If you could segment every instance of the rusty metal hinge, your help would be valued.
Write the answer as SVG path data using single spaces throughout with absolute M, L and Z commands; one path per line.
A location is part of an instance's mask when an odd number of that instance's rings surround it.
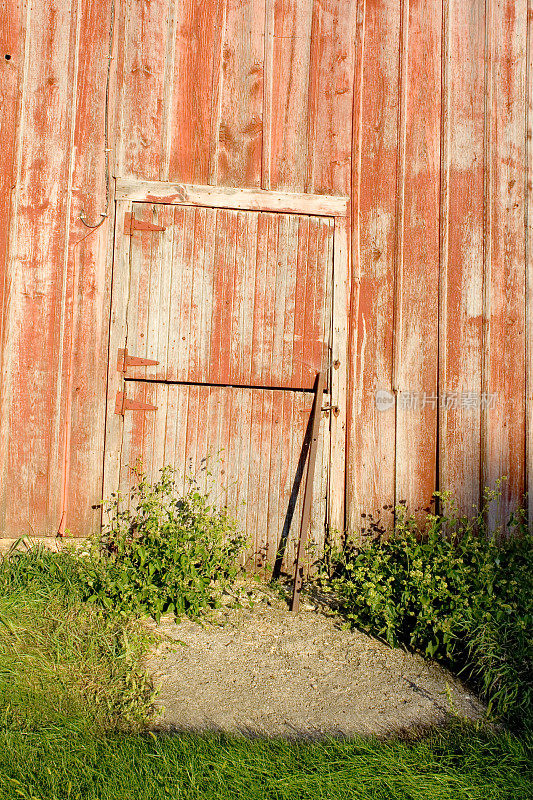
M 117 363 L 117 371 L 125 373 L 128 367 L 139 366 L 154 366 L 159 365 L 160 361 L 132 356 L 128 354 L 127 348 L 118 350 Z
M 134 230 L 149 231 L 165 231 L 166 228 L 152 223 L 137 219 L 132 212 L 126 212 L 124 216 L 124 235 L 132 235 Z
M 115 410 L 115 414 L 124 415 L 125 410 L 140 411 L 153 411 L 157 410 L 157 406 L 139 401 L 128 399 L 125 392 L 117 391 Z

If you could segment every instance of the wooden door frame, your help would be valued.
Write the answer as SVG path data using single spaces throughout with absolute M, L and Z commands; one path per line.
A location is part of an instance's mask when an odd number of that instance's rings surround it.
M 243 189 L 115 178 L 115 224 L 113 270 L 111 297 L 106 422 L 104 460 L 103 495 L 108 498 L 119 486 L 121 443 L 123 431 L 123 416 L 115 413 L 115 400 L 118 391 L 124 391 L 124 374 L 117 369 L 117 353 L 124 345 L 126 334 L 126 319 L 129 284 L 125 281 L 117 281 L 115 276 L 129 273 L 131 237 L 124 234 L 125 214 L 132 211 L 134 203 L 159 204 L 306 215 L 332 218 L 334 223 L 332 307 L 331 405 L 336 411 L 331 414 L 328 496 L 328 523 L 331 531 L 344 532 L 345 520 L 346 426 L 348 367 L 348 324 L 351 280 L 350 259 L 349 197 L 281 192 L 258 189 Z

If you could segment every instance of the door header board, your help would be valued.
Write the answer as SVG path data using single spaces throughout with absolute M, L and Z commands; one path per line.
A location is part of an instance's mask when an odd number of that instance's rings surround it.
M 315 216 L 344 217 L 348 216 L 349 198 L 345 196 L 335 196 L 299 193 L 280 192 L 258 189 L 245 189 L 185 184 L 159 181 L 148 181 L 125 178 L 116 178 L 115 200 L 122 201 L 143 202 L 252 211 L 264 211 L 310 215 Z

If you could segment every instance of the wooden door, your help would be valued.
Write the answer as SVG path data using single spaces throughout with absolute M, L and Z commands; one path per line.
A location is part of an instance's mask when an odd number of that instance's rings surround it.
M 258 566 L 274 560 L 280 541 L 287 541 L 285 564 L 291 565 L 300 512 L 304 444 L 312 403 L 312 392 L 317 371 L 325 369 L 328 378 L 323 407 L 336 406 L 339 326 L 334 325 L 335 219 L 332 215 L 270 209 L 261 192 L 264 209 L 249 201 L 240 207 L 234 192 L 226 207 L 211 197 L 212 187 L 202 203 L 120 201 L 117 205 L 115 258 L 113 280 L 104 492 L 126 491 L 135 478 L 133 470 L 138 462 L 153 479 L 165 464 L 173 465 L 181 489 L 193 476 L 218 504 L 227 506 L 251 541 L 250 555 Z M 313 505 L 311 543 L 318 551 L 323 544 L 327 525 L 332 523 L 332 495 L 344 488 L 344 464 L 331 466 L 333 439 L 344 436 L 343 413 L 323 411 Z

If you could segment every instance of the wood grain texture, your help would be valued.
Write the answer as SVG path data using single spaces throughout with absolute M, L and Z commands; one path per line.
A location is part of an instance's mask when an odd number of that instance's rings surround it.
M 353 102 L 354 46 L 357 4 L 351 0 L 315 0 L 313 7 L 311 39 L 308 120 L 308 170 L 306 190 L 321 193 L 345 194 L 350 191 L 352 134 L 351 128 L 345 121 L 351 119 Z
M 278 192 L 276 211 L 284 215 L 345 216 L 352 198 L 352 259 L 356 281 L 351 295 L 346 516 L 350 528 L 401 499 L 424 508 L 434 487 L 454 489 L 463 511 L 475 504 L 482 486 L 508 475 L 502 506 L 491 510 L 492 525 L 502 522 L 529 486 L 531 514 L 533 465 L 531 199 L 531 2 L 524 0 L 125 0 L 117 3 L 109 98 L 110 173 L 126 191 L 145 191 L 145 195 L 117 194 L 117 221 L 137 201 L 147 201 L 146 222 L 167 214 L 166 204 L 183 204 L 179 222 L 173 209 L 168 218 L 181 235 L 134 234 L 131 293 L 140 303 L 130 334 L 146 332 L 150 351 L 181 360 L 190 342 L 190 376 L 197 381 L 214 345 L 218 346 L 217 376 L 252 373 L 255 353 L 265 353 L 264 375 L 273 380 L 272 363 L 283 364 L 282 381 L 289 381 L 308 344 L 297 336 L 313 319 L 311 304 L 318 272 L 306 254 L 321 241 L 309 221 L 273 223 L 261 211 L 267 189 Z M 0 524 L 11 533 L 54 534 L 60 524 L 79 534 L 91 532 L 99 514 L 90 507 L 100 493 L 113 225 L 90 230 L 79 222 L 81 209 L 93 224 L 105 208 L 105 103 L 112 0 L 7 0 L 0 13 L 1 173 L 0 210 Z M 272 486 L 286 486 L 291 479 L 277 451 L 283 427 L 294 411 L 272 393 L 271 404 L 260 408 L 269 432 Z M 200 399 L 191 390 L 185 432 L 174 428 L 175 448 L 202 448 L 205 431 L 195 431 Z M 232 457 L 242 465 L 252 492 L 259 491 L 245 446 L 232 440 Z M 262 436 L 254 393 L 242 393 L 243 417 Z M 173 275 L 161 269 L 162 262 L 185 265 L 179 292 L 168 293 Z M 136 258 L 150 265 L 147 297 L 140 297 Z M 218 322 L 214 340 L 198 337 L 194 320 Z M 164 399 L 169 414 L 184 416 L 184 393 Z M 377 388 L 396 396 L 386 412 L 375 409 Z M 121 419 L 108 419 L 108 441 L 122 442 Z M 115 251 L 115 265 L 129 269 L 129 243 Z M 274 488 L 258 513 L 277 517 Z M 394 407 L 411 391 L 426 408 Z M 161 458 L 161 419 L 154 430 L 154 459 Z M 195 280 L 193 263 L 207 264 L 202 281 Z M 238 413 L 232 398 L 223 413 L 234 422 Z M 108 378 L 117 390 L 122 379 L 113 366 Z M 191 184 L 202 185 L 200 195 L 191 196 Z M 263 305 L 250 314 L 257 293 Z M 228 195 L 236 206 L 228 217 Z M 160 303 L 144 302 L 156 292 Z M 244 265 L 253 265 L 251 281 Z
M 211 0 L 205 3 L 194 0 L 182 0 L 177 3 L 172 107 L 171 120 L 172 125 L 169 160 L 169 179 L 201 184 L 209 182 L 215 105 L 218 91 L 221 47 L 225 24 L 226 0 Z
M 219 80 L 215 106 L 212 110 L 214 122 L 211 165 L 209 182 L 217 185 L 253 187 L 261 185 L 262 120 L 263 102 L 264 26 L 265 19 L 264 0 L 227 0 L 219 68 Z
M 16 225 L 18 206 L 18 193 L 16 189 L 20 176 L 21 159 L 20 144 L 23 116 L 23 102 L 28 46 L 28 20 L 21 3 L 14 2 L 3 5 L 0 14 L 0 26 L 4 59 L 0 69 L 0 82 L 3 112 L 0 118 L 0 130 L 5 146 L 2 150 L 0 180 L 1 195 L 0 202 L 2 230 L 0 234 L 0 525 L 5 525 L 7 507 L 9 502 L 6 471 L 10 447 L 9 428 L 12 372 L 15 367 L 14 355 L 7 322 L 10 315 L 14 315 L 15 308 L 13 303 L 17 284 L 16 263 L 14 258 Z
M 63 432 L 65 409 L 61 402 L 63 373 L 62 369 L 66 294 L 66 245 L 70 211 L 72 114 L 78 30 L 77 5 L 72 10 L 67 0 L 55 0 L 29 8 L 25 26 L 25 56 L 23 82 L 22 114 L 19 119 L 17 164 L 16 213 L 13 217 L 10 260 L 12 265 L 6 309 L 4 339 L 8 359 L 4 361 L 2 432 L 7 450 L 3 465 L 3 529 L 14 534 L 51 534 L 57 530 L 61 516 L 64 449 Z
M 165 94 L 166 62 L 170 54 L 167 45 L 171 16 L 171 0 L 127 0 L 119 5 L 119 37 L 122 46 L 119 103 L 119 124 L 117 162 L 117 174 L 123 176 L 138 175 L 148 179 L 159 179 L 167 159 L 164 147 L 166 141 L 165 120 L 165 105 L 171 98 Z
M 7 277 L 9 246 L 9 236 L 13 188 L 16 182 L 15 165 L 15 156 L 22 77 L 24 69 L 23 6 L 21 0 L 10 0 L 0 7 L 0 96 L 2 100 L 2 113 L 0 117 L 0 138 L 2 145 L 0 156 L 0 330 L 0 370 L 3 349 L 1 343 L 3 339 L 5 294 L 7 286 Z
M 490 516 L 493 526 L 504 523 L 510 511 L 521 501 L 525 483 L 524 463 L 525 441 L 525 328 L 524 309 L 525 273 L 524 199 L 525 149 L 525 65 L 527 22 L 527 5 L 525 1 L 496 3 L 491 1 L 488 5 L 487 33 L 488 65 L 486 77 L 487 82 L 486 159 L 485 295 L 484 300 L 485 332 L 484 394 L 494 396 L 494 402 L 484 404 L 482 419 L 484 447 L 483 456 L 483 483 L 493 488 L 499 478 L 506 476 L 501 503 L 492 505 Z
M 527 101 L 526 132 L 526 151 L 527 165 L 525 186 L 526 208 L 526 360 L 526 488 L 528 498 L 527 504 L 529 520 L 533 520 L 533 0 L 528 0 L 526 81 Z
M 120 470 L 120 487 L 124 496 L 135 481 L 134 469 L 141 461 L 146 472 L 153 480 L 164 465 L 174 465 L 179 490 L 186 490 L 192 477 L 218 507 L 227 507 L 251 540 L 248 556 L 258 569 L 273 562 L 283 531 L 288 538 L 284 567 L 290 572 L 294 558 L 303 490 L 296 492 L 303 475 L 298 468 L 312 401 L 312 394 L 229 387 L 185 386 L 129 381 L 125 383 L 130 397 L 159 406 L 156 412 L 125 412 L 123 424 L 124 428 Z M 327 487 L 327 470 L 317 469 L 314 492 L 314 548 L 319 549 L 324 543 L 324 512 Z M 321 438 L 329 423 L 325 416 L 321 421 Z
M 131 254 L 125 279 L 130 286 L 125 323 L 127 333 L 126 342 L 130 355 L 159 361 L 159 365 L 128 368 L 127 376 L 155 380 L 312 389 L 317 370 L 328 365 L 331 357 L 331 287 L 333 266 L 333 222 L 327 218 L 195 208 L 133 204 L 135 217 L 163 226 L 164 232 L 136 231 L 131 238 Z M 346 319 L 347 276 L 338 287 L 339 315 Z M 346 341 L 345 326 L 336 333 L 337 341 Z M 297 297 L 296 285 L 306 283 L 306 293 Z
M 396 501 L 405 501 L 414 512 L 430 507 L 436 484 L 437 424 L 438 293 L 439 251 L 440 131 L 441 85 L 441 0 L 432 0 L 428 3 L 416 2 L 405 4 L 402 22 L 401 57 L 401 85 L 403 110 L 400 119 L 401 167 L 398 194 L 398 242 L 396 288 L 395 372 L 394 380 L 397 393 L 396 426 Z
M 308 193 L 272 191 L 230 187 L 221 187 L 119 178 L 116 182 L 116 199 L 139 202 L 247 210 L 255 211 L 273 211 L 285 213 L 297 213 L 324 216 L 346 216 L 348 212 L 349 197 L 345 196 L 317 195 Z
M 395 288 L 399 81 L 399 60 L 392 55 L 399 53 L 400 29 L 400 3 L 396 0 L 379 3 L 361 3 L 357 32 L 354 115 L 353 124 L 353 282 L 350 341 L 347 467 L 347 529 L 358 531 L 374 523 L 385 530 L 391 528 L 395 499 L 395 396 L 393 390 L 394 296 Z M 384 393 L 378 408 L 377 391 Z
M 269 0 L 266 5 L 265 46 L 265 68 L 262 187 L 266 189 L 301 191 L 305 188 L 308 170 L 308 115 L 310 68 L 311 28 L 313 13 L 313 0 Z
M 483 5 L 471 6 L 452 0 L 447 4 L 444 25 L 442 157 L 440 304 L 439 401 L 439 487 L 444 490 L 461 487 L 457 500 L 460 513 L 470 514 L 480 500 L 481 478 L 481 426 L 483 339 L 483 315 L 484 135 L 485 86 L 483 69 L 485 46 L 485 14 Z
M 73 136 L 72 195 L 70 218 L 64 348 L 64 384 L 62 404 L 65 408 L 64 440 L 65 456 L 62 479 L 64 500 L 62 509 L 63 527 L 76 535 L 94 532 L 100 524 L 101 515 L 97 505 L 102 497 L 102 456 L 104 445 L 108 336 L 111 277 L 111 265 L 114 209 L 112 180 L 105 148 L 112 148 L 114 140 L 111 110 L 114 96 L 112 74 L 114 59 L 108 56 L 112 49 L 115 17 L 112 0 L 82 3 L 79 25 L 78 67 L 76 81 L 76 113 Z M 86 227 L 80 219 L 82 212 L 90 225 L 102 222 L 102 213 L 108 215 L 101 226 L 93 230 Z M 106 111 L 109 116 L 107 142 L 105 134 Z M 109 96 L 106 109 L 106 92 Z

